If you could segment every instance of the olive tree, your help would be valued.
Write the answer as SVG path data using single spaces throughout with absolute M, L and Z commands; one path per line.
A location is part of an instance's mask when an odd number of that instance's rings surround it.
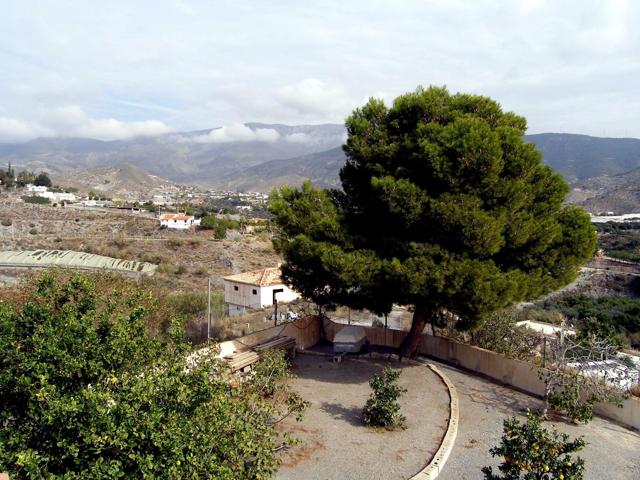
M 596 234 L 585 211 L 562 204 L 569 190 L 561 176 L 542 163 L 540 152 L 522 137 L 526 130 L 526 119 L 502 110 L 499 104 L 487 97 L 450 93 L 444 88 L 433 87 L 402 95 L 389 107 L 374 98 L 347 118 L 346 162 L 340 172 L 341 190 L 319 190 L 306 183 L 300 189 L 285 187 L 271 195 L 270 210 L 279 229 L 273 244 L 284 257 L 283 276 L 297 290 L 320 305 L 345 305 L 355 308 L 366 308 L 380 314 L 388 313 L 394 303 L 414 306 L 412 326 L 401 346 L 401 355 L 413 355 L 427 321 L 442 309 L 457 315 L 459 329 L 473 328 L 490 313 L 525 299 L 537 297 L 574 280 L 580 267 L 596 250 Z

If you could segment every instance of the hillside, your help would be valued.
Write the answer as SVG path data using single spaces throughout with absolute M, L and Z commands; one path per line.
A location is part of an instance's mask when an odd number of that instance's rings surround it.
M 55 184 L 67 187 L 75 187 L 81 192 L 86 193 L 90 191 L 112 197 L 127 199 L 151 198 L 156 192 L 177 189 L 176 185 L 170 181 L 151 174 L 133 165 L 125 164 L 112 167 L 99 167 L 83 170 L 76 170 L 59 174 L 54 174 L 52 178 Z
M 308 177 L 321 186 L 337 186 L 338 172 L 345 159 L 340 147 L 346 135 L 343 125 L 335 124 L 287 126 L 280 124 L 247 123 L 205 130 L 169 134 L 153 138 L 139 138 L 117 141 L 70 138 L 44 138 L 18 144 L 0 144 L 0 165 L 10 162 L 18 169 L 44 170 L 54 174 L 65 174 L 71 171 L 128 164 L 174 182 L 198 184 L 212 188 L 269 191 L 272 187 L 288 183 L 298 184 Z M 640 140 L 629 138 L 602 138 L 571 134 L 544 133 L 525 136 L 541 150 L 545 162 L 564 175 L 569 182 L 577 182 L 591 177 L 614 176 L 640 167 Z
M 583 206 L 587 210 L 594 214 L 611 211 L 617 214 L 635 213 L 640 212 L 640 167 L 629 172 L 613 176 L 598 176 L 573 184 L 568 202 Z
M 640 167 L 640 139 L 628 138 L 604 138 L 573 134 L 551 133 L 528 135 L 525 138 L 535 144 L 538 149 L 542 152 L 544 161 L 550 165 L 570 182 L 605 175 L 617 175 L 631 170 Z
M 180 133 L 174 133 L 152 138 L 143 137 L 127 140 L 111 141 L 71 138 L 44 138 L 17 144 L 0 144 L 0 164 L 6 164 L 10 161 L 18 169 L 44 170 L 53 173 L 62 173 L 70 170 L 127 164 L 134 165 L 160 177 L 183 183 L 194 183 L 224 187 L 219 178 L 242 174 L 245 169 L 271 160 L 295 157 L 328 150 L 342 144 L 345 134 L 343 126 L 334 124 L 289 126 L 277 124 L 247 123 L 206 130 Z
M 272 160 L 244 170 L 241 175 L 230 176 L 223 179 L 231 188 L 243 191 L 260 191 L 267 192 L 276 187 L 287 184 L 298 185 L 309 178 L 315 186 L 329 188 L 339 187 L 339 171 L 345 161 L 345 156 L 340 146 L 329 150 L 288 159 Z

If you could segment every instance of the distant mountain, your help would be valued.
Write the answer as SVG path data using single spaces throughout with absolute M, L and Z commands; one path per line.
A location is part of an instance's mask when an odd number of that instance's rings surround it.
M 640 212 L 640 167 L 629 172 L 613 176 L 601 176 L 574 183 L 568 199 L 569 202 L 582 206 L 588 211 L 594 214 L 605 212 L 613 212 L 617 214 L 636 213 Z
M 337 147 L 329 150 L 288 159 L 272 160 L 244 170 L 241 175 L 231 176 L 223 179 L 229 187 L 242 191 L 262 191 L 267 192 L 276 187 L 287 184 L 297 186 L 307 179 L 311 180 L 314 186 L 328 188 L 339 187 L 339 171 L 346 159 L 341 147 Z
M 340 148 L 346 136 L 344 125 L 335 124 L 287 126 L 280 124 L 247 123 L 220 128 L 169 134 L 157 137 L 114 141 L 71 138 L 43 138 L 19 144 L 0 144 L 0 165 L 11 162 L 17 170 L 24 168 L 62 174 L 73 170 L 129 164 L 174 182 L 198 184 L 209 187 L 269 191 L 272 187 L 288 183 L 298 184 L 308 177 L 320 186 L 337 186 L 338 172 L 345 158 Z M 640 167 L 640 140 L 628 138 L 602 138 L 570 134 L 543 133 L 524 137 L 540 149 L 546 162 L 572 182 L 605 175 L 617 175 Z
M 640 139 L 628 138 L 604 138 L 573 134 L 551 133 L 528 135 L 524 138 L 535 144 L 538 149 L 542 152 L 544 161 L 560 173 L 570 182 L 605 175 L 617 175 L 631 170 L 640 167 Z
M 87 193 L 91 191 L 108 196 L 127 200 L 150 199 L 157 192 L 177 189 L 176 185 L 170 181 L 151 174 L 133 165 L 124 164 L 111 167 L 100 167 L 84 170 L 76 170 L 60 174 L 53 174 L 53 183 L 68 187 L 75 187 L 82 193 Z
M 183 183 L 196 183 L 222 187 L 221 178 L 232 175 L 241 175 L 244 169 L 275 159 L 291 158 L 334 148 L 343 142 L 345 134 L 344 126 L 334 124 L 290 126 L 275 124 L 247 123 L 249 124 L 191 132 L 169 134 L 152 138 L 143 137 L 128 140 L 110 141 L 70 138 L 42 138 L 19 144 L 0 144 L 0 163 L 5 164 L 10 161 L 18 170 L 24 168 L 59 173 L 75 169 L 82 169 L 123 164 L 131 164 L 159 176 Z

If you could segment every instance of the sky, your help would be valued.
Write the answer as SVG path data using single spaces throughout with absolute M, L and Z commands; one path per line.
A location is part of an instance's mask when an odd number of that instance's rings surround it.
M 225 127 L 227 132 L 238 131 L 242 122 L 299 124 L 340 123 L 355 108 L 373 96 L 391 103 L 395 97 L 422 85 L 445 85 L 451 90 L 492 96 L 505 108 L 528 118 L 529 133 L 562 132 L 614 137 L 640 137 L 640 2 L 632 0 L 528 1 L 440 0 L 244 1 L 186 0 L 4 0 L 0 1 L 0 142 L 19 142 L 42 136 L 75 136 L 108 139 Z

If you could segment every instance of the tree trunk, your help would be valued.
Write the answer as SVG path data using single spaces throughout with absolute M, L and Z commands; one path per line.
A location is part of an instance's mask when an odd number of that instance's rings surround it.
M 400 358 L 407 357 L 405 358 L 410 358 L 415 355 L 420 343 L 422 334 L 426 325 L 428 318 L 428 309 L 426 305 L 422 304 L 416 304 L 414 313 L 410 330 L 401 343 L 399 349 L 399 354 Z

